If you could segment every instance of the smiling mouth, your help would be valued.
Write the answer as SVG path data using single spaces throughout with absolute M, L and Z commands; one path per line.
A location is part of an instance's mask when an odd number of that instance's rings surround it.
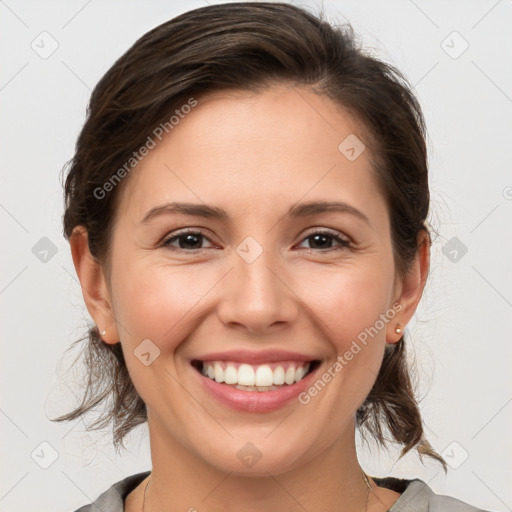
M 296 384 L 316 369 L 320 364 L 319 359 L 308 362 L 302 361 L 283 361 L 256 365 L 231 361 L 210 361 L 192 360 L 191 365 L 202 375 L 216 382 L 245 391 L 257 391 L 261 392 L 281 389 Z

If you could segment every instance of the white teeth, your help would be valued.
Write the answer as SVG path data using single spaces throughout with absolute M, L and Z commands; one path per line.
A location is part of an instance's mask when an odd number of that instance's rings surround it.
M 295 376 L 295 381 L 297 382 L 301 380 L 305 375 L 307 371 L 304 367 L 300 367 L 296 369 Z
M 214 365 L 214 377 L 216 382 L 224 382 L 224 373 L 220 364 L 221 363 L 216 362 Z
M 250 391 L 264 391 L 276 389 L 284 384 L 291 385 L 303 379 L 308 372 L 310 367 L 309 363 L 304 366 L 304 363 L 287 363 L 283 365 L 274 366 L 273 371 L 270 364 L 256 365 L 229 363 L 231 362 L 209 361 L 203 363 L 202 374 L 219 383 L 223 383 L 233 385 L 239 389 Z
M 237 369 L 233 366 L 227 366 L 227 367 L 224 372 L 224 379 L 226 384 L 237 384 L 238 382 L 238 373 Z
M 255 379 L 255 386 L 269 386 L 273 385 L 273 373 L 269 365 L 263 365 L 258 367 L 256 372 Z
M 289 367 L 286 372 L 285 375 L 285 383 L 289 385 L 293 384 L 295 380 L 295 368 L 291 367 Z
M 250 365 L 246 364 L 241 364 L 238 370 L 238 384 L 242 385 L 251 386 L 255 386 L 255 373 L 253 369 Z
M 278 386 L 258 387 L 254 386 L 250 386 L 236 385 L 235 387 L 240 390 L 247 391 L 256 391 L 261 392 L 275 390 L 279 389 L 279 387 Z
M 273 375 L 273 384 L 276 385 L 280 385 L 284 384 L 285 380 L 285 372 L 282 366 L 279 366 L 274 370 Z

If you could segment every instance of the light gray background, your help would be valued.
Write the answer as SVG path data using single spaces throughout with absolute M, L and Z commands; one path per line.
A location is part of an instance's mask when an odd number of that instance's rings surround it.
M 330 21 L 350 21 L 365 43 L 404 72 L 415 88 L 425 112 L 429 133 L 433 225 L 439 233 L 432 248 L 432 273 L 420 309 L 408 329 L 408 340 L 418 365 L 421 408 L 430 441 L 452 466 L 446 478 L 438 465 L 428 462 L 424 467 L 414 453 L 395 463 L 399 451 L 379 452 L 360 451 L 361 466 L 371 474 L 422 478 L 438 493 L 448 494 L 488 510 L 509 511 L 512 506 L 511 372 L 512 250 L 510 223 L 512 212 L 512 69 L 512 5 L 510 1 L 324 1 Z M 139 427 L 128 440 L 129 451 L 118 457 L 111 446 L 110 432 L 88 434 L 82 421 L 60 425 L 47 419 L 66 411 L 78 389 L 63 372 L 72 358 L 63 356 L 65 349 L 84 333 L 88 320 L 66 241 L 61 236 L 62 192 L 58 174 L 72 154 L 92 88 L 112 64 L 140 35 L 175 15 L 210 2 L 72 0 L 36 2 L 0 0 L 0 97 L 1 163 L 0 218 L 4 242 L 1 255 L 0 298 L 2 313 L 1 401 L 0 405 L 1 451 L 0 508 L 1 512 L 55 511 L 69 512 L 91 501 L 113 483 L 129 475 L 150 468 L 147 426 Z M 43 236 L 52 241 L 57 252 L 44 255 L 38 244 Z M 56 52 L 43 57 L 57 43 Z M 314 8 L 319 2 L 301 2 Z

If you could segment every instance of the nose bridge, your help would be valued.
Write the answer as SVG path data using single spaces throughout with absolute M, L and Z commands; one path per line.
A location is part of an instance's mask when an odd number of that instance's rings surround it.
M 267 328 L 276 323 L 290 322 L 296 313 L 296 307 L 293 294 L 284 282 L 286 278 L 281 265 L 281 260 L 272 247 L 264 247 L 253 237 L 248 236 L 240 243 L 233 255 L 233 266 L 219 311 L 221 320 L 225 323 L 234 323 L 241 324 L 253 332 Z M 272 237 L 268 235 L 265 239 L 267 246 Z

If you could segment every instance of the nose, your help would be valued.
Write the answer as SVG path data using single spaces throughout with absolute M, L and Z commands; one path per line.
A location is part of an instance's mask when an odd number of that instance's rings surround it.
M 256 260 L 249 263 L 235 253 L 234 258 L 234 267 L 228 275 L 223 287 L 222 296 L 218 305 L 218 315 L 220 319 L 227 327 L 243 329 L 252 334 L 264 334 L 270 329 L 284 328 L 295 320 L 300 310 L 300 301 L 295 292 L 293 284 L 287 274 L 275 260 L 270 258 L 269 251 L 264 251 Z

